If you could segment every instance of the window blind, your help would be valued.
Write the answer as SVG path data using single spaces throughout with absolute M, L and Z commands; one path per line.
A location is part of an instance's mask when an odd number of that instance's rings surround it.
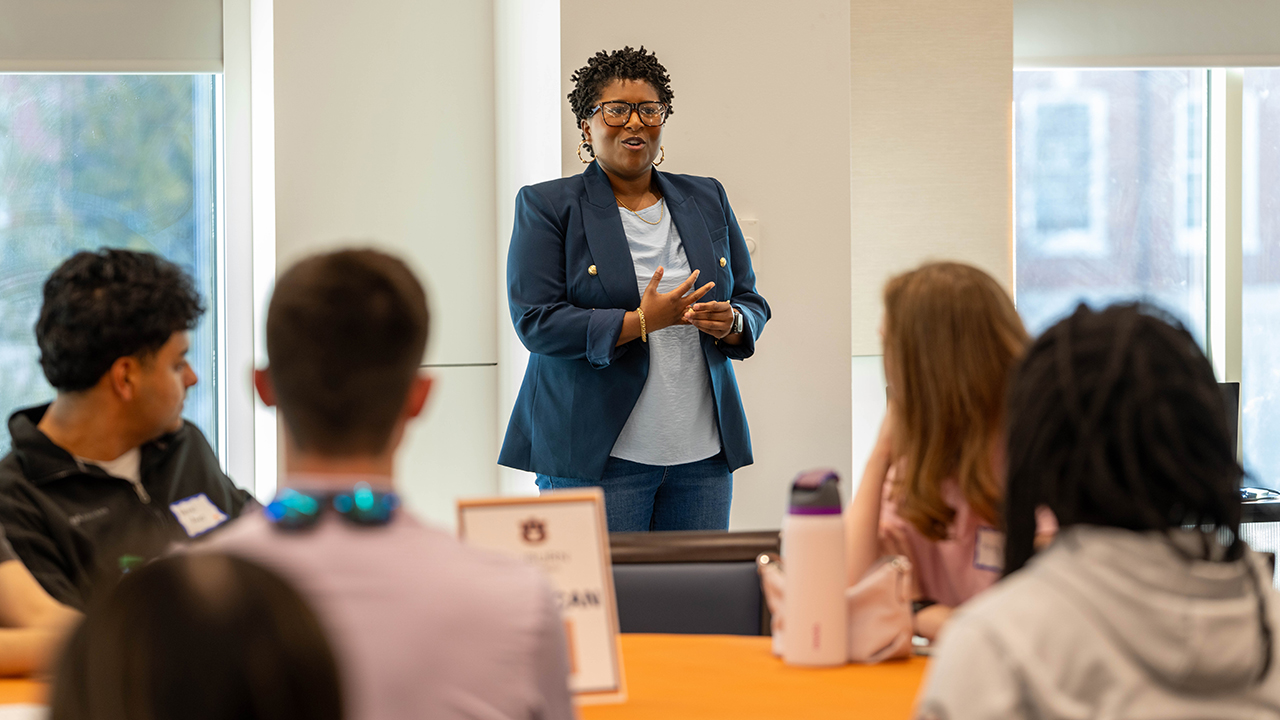
M 222 68 L 222 0 L 0 0 L 0 72 L 141 73 L 183 72 L 187 73 L 220 72 Z
M 1275 66 L 1280 64 L 1280 1 L 1264 0 L 1014 0 L 1014 59 L 1016 68 L 1101 67 Z

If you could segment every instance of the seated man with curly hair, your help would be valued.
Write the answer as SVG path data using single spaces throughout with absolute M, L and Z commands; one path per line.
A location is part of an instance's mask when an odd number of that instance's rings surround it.
M 149 253 L 104 249 L 77 253 L 55 270 L 46 282 L 36 332 L 42 370 L 57 394 L 52 404 L 20 410 L 8 419 L 13 450 L 0 461 L 0 521 L 20 559 L 50 595 L 68 605 L 83 609 L 96 581 L 109 579 L 166 550 L 174 542 L 203 534 L 237 516 L 251 496 L 228 479 L 201 431 L 181 417 L 186 391 L 198 381 L 186 358 L 188 335 L 205 309 L 190 277 L 175 265 Z

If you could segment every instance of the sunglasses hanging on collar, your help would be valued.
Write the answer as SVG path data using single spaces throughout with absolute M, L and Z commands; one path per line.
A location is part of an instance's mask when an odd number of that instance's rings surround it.
M 327 511 L 334 511 L 347 521 L 359 526 L 369 527 L 387 525 L 391 520 L 400 503 L 396 493 L 373 490 L 367 483 L 360 482 L 349 490 L 326 492 L 309 492 L 288 488 L 282 489 L 264 509 L 265 516 L 276 528 L 287 531 L 304 530 L 315 526 Z

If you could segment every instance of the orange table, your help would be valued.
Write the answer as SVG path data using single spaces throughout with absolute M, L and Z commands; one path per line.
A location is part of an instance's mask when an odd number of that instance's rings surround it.
M 42 704 L 47 702 L 48 687 L 44 682 L 23 678 L 0 678 L 0 705 L 29 704 Z
M 804 718 L 808 720 L 857 717 L 872 720 L 907 720 L 927 662 L 923 657 L 874 665 L 852 665 L 828 669 L 807 669 L 788 667 L 770 653 L 769 637 L 623 634 L 621 642 L 628 697 L 626 704 L 580 707 L 581 720 L 644 720 Z
M 804 669 L 788 667 L 770 654 L 768 637 L 623 634 L 622 647 L 628 699 L 625 704 L 580 707 L 581 720 L 670 720 L 730 718 L 740 720 L 786 718 L 864 718 L 868 720 L 907 720 L 927 661 L 920 658 L 871 666 L 852 665 L 831 669 Z M 0 679 L 0 705 L 46 702 L 47 684 L 31 679 Z

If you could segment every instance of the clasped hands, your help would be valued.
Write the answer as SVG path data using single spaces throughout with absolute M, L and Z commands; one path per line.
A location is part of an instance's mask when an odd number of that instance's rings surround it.
M 677 324 L 689 324 L 717 339 L 723 339 L 730 334 L 733 323 L 733 312 L 728 301 L 697 302 L 716 285 L 711 281 L 693 290 L 700 271 L 696 270 L 685 281 L 668 293 L 658 293 L 658 287 L 665 269 L 659 266 L 652 277 L 642 297 L 640 308 L 644 314 L 647 334 Z

